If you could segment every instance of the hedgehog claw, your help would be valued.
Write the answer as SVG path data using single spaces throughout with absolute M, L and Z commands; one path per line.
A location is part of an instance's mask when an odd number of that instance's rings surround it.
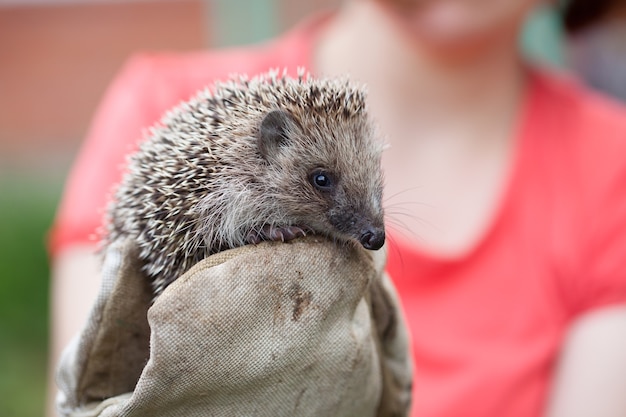
M 247 239 L 248 243 L 253 244 L 258 244 L 262 242 L 262 239 L 259 233 L 255 231 L 252 231 L 248 234 Z
M 273 226 L 265 225 L 260 231 L 256 230 L 249 233 L 247 239 L 248 243 L 257 244 L 263 241 L 276 241 L 287 242 L 299 237 L 303 237 L 307 235 L 307 231 L 303 228 L 298 226 L 274 227 Z
M 275 240 L 280 240 L 284 242 L 292 240 L 298 237 L 302 237 L 306 236 L 306 232 L 302 228 L 295 226 L 287 226 L 289 227 L 274 229 L 277 239 Z M 273 238 L 272 234 L 270 234 L 270 238 Z

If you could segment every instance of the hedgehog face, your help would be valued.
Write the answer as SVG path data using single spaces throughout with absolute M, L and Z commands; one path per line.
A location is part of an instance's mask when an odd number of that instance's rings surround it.
M 381 198 L 381 193 L 379 189 L 367 190 L 362 189 L 365 182 L 357 181 L 352 176 L 354 172 L 350 172 L 346 175 L 339 175 L 330 170 L 323 168 L 315 168 L 308 178 L 316 193 L 326 200 L 326 208 L 325 217 L 329 225 L 334 229 L 327 232 L 331 235 L 341 234 L 357 240 L 367 249 L 379 249 L 384 244 L 385 236 L 382 211 L 380 202 Z M 374 173 L 371 178 L 376 178 Z
M 295 115 L 282 110 L 275 110 L 265 116 L 259 130 L 259 151 L 268 165 L 267 182 L 277 188 L 272 194 L 280 208 L 274 210 L 299 225 L 343 241 L 355 239 L 368 249 L 379 249 L 384 243 L 385 237 L 382 204 L 382 178 L 380 166 L 380 149 L 373 137 L 367 118 L 348 118 L 340 114 L 313 119 L 304 114 Z

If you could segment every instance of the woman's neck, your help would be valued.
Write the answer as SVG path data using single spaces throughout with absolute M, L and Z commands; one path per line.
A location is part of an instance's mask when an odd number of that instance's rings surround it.
M 379 6 L 370 1 L 348 2 L 326 29 L 319 39 L 314 57 L 315 73 L 322 75 L 336 75 L 349 74 L 351 78 L 367 84 L 370 92 L 370 103 L 375 116 L 393 111 L 398 117 L 407 118 L 423 129 L 429 129 L 447 121 L 456 120 L 461 124 L 468 119 L 473 123 L 491 120 L 509 120 L 505 116 L 517 110 L 524 80 L 523 67 L 518 59 L 515 39 L 499 39 L 491 44 L 456 56 L 448 56 L 424 50 L 412 39 L 404 34 L 397 23 Z
M 458 254 L 468 251 L 485 232 L 492 220 L 511 168 L 515 146 L 515 127 L 519 117 L 524 87 L 523 67 L 518 60 L 515 39 L 500 39 L 498 44 L 455 57 L 426 53 L 373 1 L 349 1 L 319 37 L 313 60 L 315 74 L 332 76 L 349 74 L 351 78 L 367 84 L 369 91 L 368 105 L 389 146 L 383 156 L 386 183 L 385 187 L 386 205 L 391 218 L 402 225 L 400 235 L 419 236 L 419 241 L 429 249 L 444 254 Z

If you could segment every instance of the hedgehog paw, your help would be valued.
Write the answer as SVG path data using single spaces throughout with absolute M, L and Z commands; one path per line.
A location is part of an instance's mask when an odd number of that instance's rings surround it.
M 254 230 L 249 233 L 247 239 L 249 243 L 257 244 L 263 241 L 276 241 L 287 242 L 296 238 L 306 236 L 308 229 L 297 226 L 274 227 L 276 226 L 265 225 L 261 230 Z

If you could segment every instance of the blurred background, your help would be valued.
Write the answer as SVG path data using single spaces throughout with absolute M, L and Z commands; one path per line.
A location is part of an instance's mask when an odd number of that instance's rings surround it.
M 186 50 L 251 42 L 272 36 L 315 9 L 330 6 L 334 1 L 215 0 L 140 1 L 74 0 L 0 0 L 0 417 L 33 417 L 43 415 L 47 360 L 49 271 L 46 249 L 46 233 L 51 223 L 67 172 L 84 136 L 92 115 L 107 85 L 128 56 L 138 50 Z
M 46 233 L 52 221 L 65 176 L 85 134 L 91 117 L 106 86 L 128 56 L 138 50 L 188 50 L 262 41 L 283 31 L 313 12 L 333 7 L 339 0 L 13 0 L 0 0 L 0 416 L 11 417 L 42 416 L 44 408 L 47 359 L 49 270 L 46 249 Z M 561 66 L 564 62 L 560 21 L 550 9 L 542 6 L 529 22 L 521 42 L 528 55 L 549 65 Z

